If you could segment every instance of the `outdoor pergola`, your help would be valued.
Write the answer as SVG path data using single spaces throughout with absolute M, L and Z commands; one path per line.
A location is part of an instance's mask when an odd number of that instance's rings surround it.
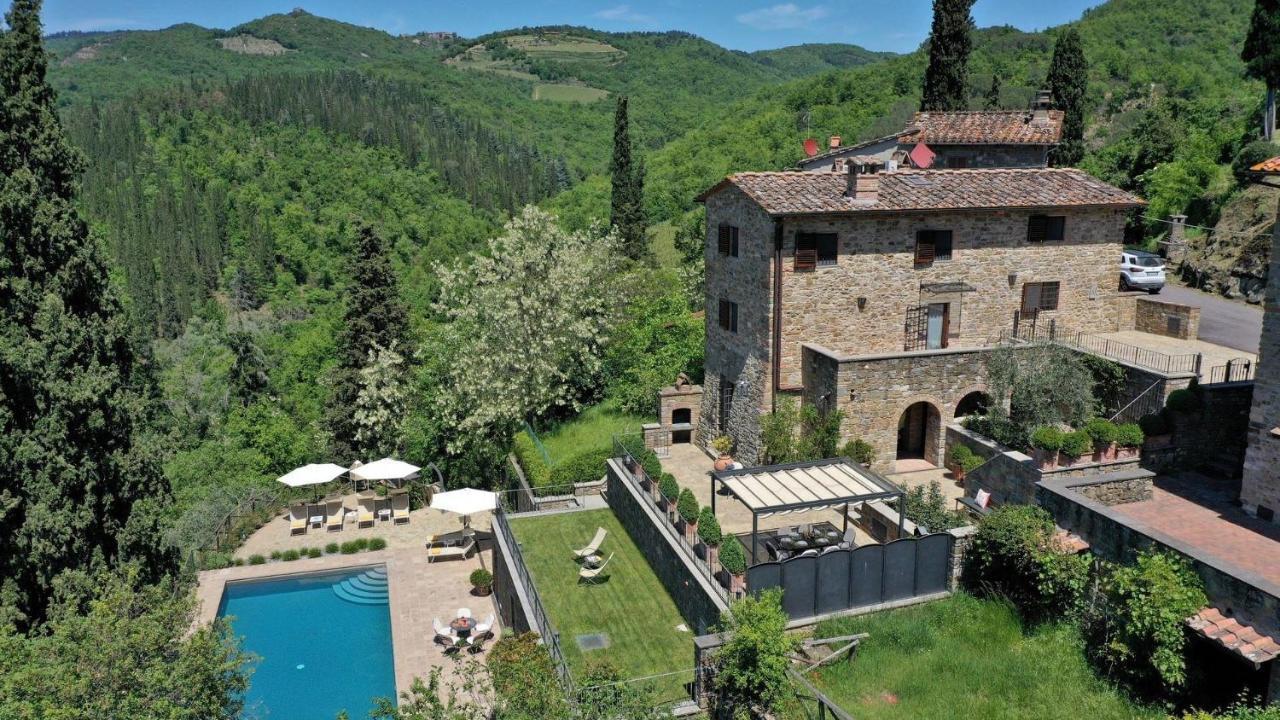
M 903 490 L 879 474 L 847 458 L 835 458 L 817 461 L 712 472 L 712 513 L 716 511 L 717 482 L 722 485 L 752 512 L 751 562 L 755 565 L 759 517 L 844 505 L 844 531 L 848 531 L 849 505 L 901 498 L 904 494 Z M 903 527 L 903 513 L 899 512 L 899 535 Z

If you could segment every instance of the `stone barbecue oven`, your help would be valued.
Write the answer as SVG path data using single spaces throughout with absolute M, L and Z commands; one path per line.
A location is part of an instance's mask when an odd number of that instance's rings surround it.
M 686 374 L 681 373 L 673 385 L 662 388 L 658 393 L 659 405 L 658 423 L 659 427 L 659 444 L 691 443 L 696 433 L 702 400 L 703 390 L 702 386 L 692 384 Z

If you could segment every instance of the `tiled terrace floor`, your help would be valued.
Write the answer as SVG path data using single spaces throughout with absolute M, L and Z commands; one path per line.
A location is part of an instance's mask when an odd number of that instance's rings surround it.
M 1132 330 L 1108 333 L 1098 333 L 1096 337 L 1135 346 L 1168 355 L 1203 354 L 1201 382 L 1209 382 L 1209 371 L 1216 366 L 1226 365 L 1227 361 L 1245 359 L 1256 363 L 1258 357 L 1254 354 L 1199 340 L 1183 340 Z
M 1162 477 L 1157 479 L 1153 499 L 1146 501 L 1113 506 L 1112 510 L 1173 538 L 1191 544 L 1225 570 L 1229 566 L 1254 574 L 1280 587 L 1280 526 L 1253 518 L 1230 503 L 1231 493 L 1223 484 L 1195 473 L 1188 473 L 1178 478 Z

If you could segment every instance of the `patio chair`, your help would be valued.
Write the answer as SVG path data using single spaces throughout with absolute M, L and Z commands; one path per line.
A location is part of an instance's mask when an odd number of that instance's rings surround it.
M 409 522 L 409 498 L 407 494 L 401 494 L 392 497 L 392 516 L 395 523 L 405 522 Z
M 481 653 L 484 649 L 484 645 L 487 640 L 487 636 L 472 636 L 469 640 L 467 648 L 467 652 L 473 655 Z
M 445 648 L 444 649 L 444 655 L 449 656 L 456 656 L 460 654 L 465 646 L 468 644 L 466 640 L 460 640 Z
M 357 523 L 358 527 L 371 526 L 375 523 L 375 517 L 374 506 L 375 500 L 371 498 L 363 498 L 359 500 Z
M 438 617 L 433 619 L 433 627 L 435 634 L 433 642 L 442 646 L 447 647 L 456 644 L 457 639 L 450 628 L 442 623 Z
M 309 519 L 306 508 L 300 505 L 290 506 L 289 513 L 290 528 L 291 534 L 306 534 L 309 523 Z
M 588 584 L 597 584 L 602 581 L 601 575 L 615 555 L 611 554 L 599 567 L 594 568 L 582 567 L 579 572 L 579 582 L 584 582 Z
M 598 527 L 590 543 L 586 546 L 573 552 L 576 558 L 582 559 L 597 553 L 608 532 L 603 527 Z
M 326 529 L 331 531 L 334 530 L 342 530 L 345 518 L 345 509 L 341 500 L 328 503 L 327 508 L 327 512 Z
M 457 611 L 457 618 L 470 618 L 472 617 L 470 609 L 465 607 L 460 607 Z
M 488 638 L 492 637 L 492 628 L 495 621 L 495 615 L 491 612 L 484 621 L 478 623 L 472 634 L 472 638 Z

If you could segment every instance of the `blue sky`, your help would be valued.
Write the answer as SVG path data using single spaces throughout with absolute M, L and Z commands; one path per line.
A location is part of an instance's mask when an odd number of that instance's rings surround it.
M 911 51 L 927 36 L 931 10 L 931 0 L 656 0 L 473 0 L 466 2 L 395 0 L 217 0 L 189 5 L 168 0 L 46 0 L 44 15 L 46 30 L 154 29 L 189 21 L 208 27 L 226 28 L 271 13 L 286 12 L 300 5 L 309 12 L 357 24 L 376 27 L 395 34 L 429 30 L 453 30 L 467 37 L 523 25 L 568 24 L 585 25 L 607 31 L 683 29 L 733 49 L 754 50 L 811 42 L 850 42 L 876 50 Z M 1041 29 L 1077 19 L 1084 9 L 1101 3 L 1096 0 L 1058 0 L 1048 3 L 1019 0 L 978 0 L 973 11 L 978 26 L 1009 24 L 1027 30 Z

